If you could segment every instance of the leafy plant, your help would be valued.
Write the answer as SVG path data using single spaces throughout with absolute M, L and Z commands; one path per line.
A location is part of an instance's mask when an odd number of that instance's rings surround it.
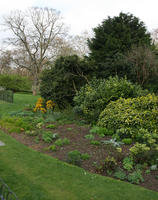
M 123 160 L 123 168 L 128 171 L 131 171 L 133 168 L 134 163 L 133 162 L 132 158 L 128 157 L 125 157 Z
M 120 98 L 120 97 L 124 98 L 135 97 L 139 96 L 145 92 L 140 88 L 140 86 L 135 85 L 130 82 L 125 78 L 120 78 L 116 77 L 111 77 L 107 79 L 94 79 L 87 84 L 81 88 L 74 98 L 75 108 L 74 106 L 74 111 L 88 121 L 88 122 L 96 124 L 100 114 L 106 107 L 110 102 L 110 101 L 114 101 Z M 97 126 L 106 128 L 110 130 L 113 130 L 113 126 L 112 128 L 105 127 L 102 122 L 102 124 L 98 124 Z M 110 133 L 108 130 L 106 133 Z
M 95 145 L 100 145 L 101 143 L 101 142 L 96 140 L 92 140 L 91 139 L 90 144 Z
M 64 146 L 65 145 L 70 144 L 70 143 L 69 139 L 65 138 L 63 139 L 57 139 L 54 143 L 55 145 L 60 146 Z
M 91 156 L 87 153 L 83 153 L 85 154 L 81 154 L 81 159 L 84 160 L 88 160 L 90 157 Z
M 105 171 L 110 170 L 110 171 L 115 169 L 117 166 L 117 162 L 115 158 L 110 156 L 107 156 L 104 161 L 103 164 L 102 169 Z
M 130 138 L 125 138 L 121 141 L 125 144 L 128 145 L 132 144 L 132 139 Z
M 52 142 L 53 138 L 52 136 L 52 132 L 48 131 L 46 131 L 42 133 L 42 138 L 44 142 L 48 143 Z
M 121 147 L 119 146 L 123 144 L 124 143 L 117 141 L 114 137 L 114 139 L 107 140 L 103 140 L 102 143 L 105 144 L 110 144 L 114 146 L 115 147 Z
M 86 134 L 88 135 L 85 135 L 85 138 L 89 140 L 93 140 L 94 139 L 94 135 L 90 134 Z
M 56 151 L 57 150 L 56 145 L 52 144 L 54 145 L 49 146 L 49 149 L 52 151 Z
M 81 154 L 78 150 L 74 150 L 70 152 L 67 154 L 67 162 L 74 165 L 80 166 L 81 164 Z
M 114 173 L 114 177 L 121 180 L 125 180 L 127 178 L 126 173 L 121 169 L 120 169 L 116 170 L 116 172 Z
M 108 130 L 108 129 L 96 126 L 94 126 L 90 129 L 90 133 L 99 135 L 100 137 L 104 137 L 106 135 L 113 135 L 113 131 L 112 130 Z
M 56 125 L 52 124 L 50 124 L 45 127 L 51 129 L 57 128 L 56 127 Z
M 39 142 L 39 136 L 36 136 L 34 140 L 37 145 Z
M 141 170 L 137 170 L 131 173 L 129 173 L 128 177 L 127 177 L 129 182 L 137 184 L 139 184 L 144 181 L 144 180 L 142 176 L 142 171 Z

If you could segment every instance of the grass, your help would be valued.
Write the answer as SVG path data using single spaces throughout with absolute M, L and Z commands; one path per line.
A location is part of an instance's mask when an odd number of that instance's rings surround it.
M 9 112 L 15 111 L 19 111 L 21 110 L 26 106 L 30 104 L 32 105 L 35 104 L 39 96 L 33 96 L 30 94 L 14 94 L 14 103 L 8 103 L 1 101 L 0 102 L 0 115 L 8 115 Z
M 8 135 L 0 131 L 0 140 L 6 144 L 6 146 L 0 146 L 0 175 L 9 186 L 17 195 L 21 200 L 91 200 L 106 200 L 104 199 L 113 200 L 158 200 L 158 193 L 153 191 L 147 190 L 141 187 L 109 178 L 94 174 L 89 173 L 82 169 L 68 164 L 60 161 L 47 155 L 35 151 L 21 144 L 14 139 Z M 35 103 L 38 97 L 34 97 L 30 95 L 26 94 L 15 94 L 14 103 L 12 104 L 0 102 L 0 115 L 7 115 L 8 112 L 20 110 L 24 108 L 25 104 L 31 104 Z
M 21 144 L 17 142 L 12 138 L 0 131 L 0 140 L 4 142 L 7 145 L 0 147 L 0 157 L 1 161 L 0 168 L 0 175 L 4 180 L 17 195 L 19 199 L 26 200 L 70 200 L 106 200 L 104 199 L 113 200 L 152 200 L 158 200 L 158 193 L 144 189 L 144 188 L 109 178 L 100 176 L 95 174 L 91 174 L 86 172 L 82 169 L 65 163 L 57 160 L 49 156 L 43 154 L 39 152 L 36 152 Z

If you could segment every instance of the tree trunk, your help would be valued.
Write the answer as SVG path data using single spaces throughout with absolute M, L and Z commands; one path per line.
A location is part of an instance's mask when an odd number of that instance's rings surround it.
M 39 82 L 37 78 L 35 77 L 34 76 L 32 87 L 32 92 L 33 96 L 36 96 L 39 88 Z

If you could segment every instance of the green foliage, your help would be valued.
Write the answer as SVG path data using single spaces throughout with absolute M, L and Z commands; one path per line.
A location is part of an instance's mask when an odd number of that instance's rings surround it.
M 16 75 L 3 74 L 1 75 L 0 76 L 0 86 L 1 86 L 8 90 L 12 90 L 14 92 L 18 92 L 31 91 L 31 81 L 26 77 L 24 77 Z
M 14 95 L 12 91 L 10 90 L 0 90 L 0 100 L 6 101 L 10 103 L 13 103 L 13 95 Z
M 141 170 L 137 170 L 131 173 L 129 173 L 128 177 L 128 181 L 132 183 L 139 184 L 144 181 L 143 177 L 142 176 L 142 171 Z
M 104 137 L 106 135 L 113 135 L 113 131 L 112 130 L 108 130 L 108 129 L 96 126 L 93 126 L 90 130 L 89 132 L 93 134 L 96 134 L 100 136 L 100 137 Z
M 102 77 L 106 78 L 111 75 L 111 76 L 116 75 L 121 76 L 128 75 L 130 71 L 129 68 L 130 66 L 125 61 L 124 55 L 130 50 L 132 46 L 136 45 L 142 45 L 151 46 L 151 39 L 150 35 L 147 31 L 145 26 L 143 22 L 136 17 L 131 14 L 120 13 L 119 15 L 112 18 L 110 17 L 102 22 L 99 26 L 93 29 L 94 33 L 94 37 L 88 41 L 88 45 L 90 50 L 90 57 L 94 62 L 94 64 L 99 67 L 96 71 L 97 77 Z
M 133 168 L 134 163 L 132 159 L 132 158 L 129 157 L 125 157 L 123 160 L 123 168 L 128 171 L 131 171 Z
M 67 162 L 74 165 L 80 166 L 81 164 L 81 154 L 78 150 L 74 150 L 70 152 L 67 154 Z
M 85 135 L 85 138 L 89 140 L 93 140 L 94 139 L 94 135 L 90 134 L 86 134 L 88 135 Z
M 109 171 L 113 170 L 112 171 L 117 167 L 117 162 L 115 158 L 110 156 L 107 156 L 105 159 L 102 167 L 103 171 L 111 170 Z
M 44 142 L 49 143 L 51 143 L 53 139 L 53 137 L 52 132 L 48 131 L 44 131 L 42 134 L 42 138 Z
M 81 153 L 81 159 L 84 160 L 88 160 L 91 156 L 87 153 L 83 153 L 82 155 Z
M 116 138 L 108 140 L 103 140 L 102 143 L 107 145 L 108 144 L 113 146 L 114 147 L 118 147 L 123 144 L 123 143 L 116 140 Z
M 55 145 L 60 146 L 64 146 L 65 145 L 70 144 L 70 143 L 69 139 L 65 138 L 63 139 L 57 139 L 54 143 Z
M 116 170 L 116 172 L 114 173 L 114 177 L 121 180 L 125 180 L 127 178 L 126 173 L 121 169 L 120 169 Z
M 121 141 L 125 144 L 128 145 L 132 144 L 132 139 L 130 138 L 125 138 Z
M 91 139 L 90 144 L 94 145 L 98 145 L 97 146 L 101 144 L 101 142 L 96 140 L 92 140 Z
M 38 134 L 38 132 L 34 130 L 29 130 L 25 131 L 25 134 L 29 136 L 37 136 Z
M 80 90 L 74 98 L 75 108 L 74 106 L 74 111 L 77 113 L 82 115 L 87 121 L 96 123 L 97 120 L 100 114 L 104 109 L 106 106 L 110 101 L 114 101 L 120 98 L 120 97 L 124 98 L 135 97 L 140 96 L 146 94 L 146 91 L 143 91 L 140 86 L 136 85 L 135 85 L 130 82 L 125 78 L 123 78 L 119 79 L 116 75 L 116 77 L 109 77 L 107 80 L 103 79 L 94 79 L 80 89 Z
M 102 113 L 100 115 L 97 125 L 109 129 L 116 131 L 117 129 L 121 129 L 122 135 L 121 133 L 121 138 L 125 138 L 130 137 L 136 140 L 142 128 L 148 130 L 153 137 L 156 137 L 157 133 L 157 129 L 158 107 L 158 97 L 153 94 L 147 94 L 149 95 L 135 98 L 130 98 L 126 99 L 120 98 L 119 100 L 109 103 Z M 141 138 L 145 134 L 140 134 Z M 146 135 L 146 130 L 145 133 Z
M 76 54 L 72 56 L 67 56 L 63 57 L 63 56 L 59 57 L 55 62 L 54 66 L 50 69 L 46 70 L 42 73 L 41 80 L 40 92 L 42 97 L 47 100 L 52 99 L 56 103 L 57 103 L 59 107 L 66 107 L 67 104 L 72 104 L 73 97 L 80 88 L 82 86 L 87 82 L 87 74 L 89 74 L 90 68 L 88 62 L 84 60 L 79 58 Z
M 45 127 L 51 129 L 57 128 L 56 127 L 56 125 L 52 124 L 50 124 Z
M 50 148 L 49 149 L 52 151 L 56 151 L 57 150 L 56 145 L 52 145 L 48 147 Z
M 15 117 L 2 117 L 4 118 L 0 119 L 0 126 L 6 129 L 11 133 L 11 132 L 15 132 L 19 133 L 23 131 L 31 130 L 33 128 L 31 124 L 23 118 Z

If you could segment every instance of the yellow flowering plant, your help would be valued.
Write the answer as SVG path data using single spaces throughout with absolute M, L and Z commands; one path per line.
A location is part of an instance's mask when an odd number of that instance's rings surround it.
M 34 112 L 38 112 L 39 111 L 43 113 L 46 113 L 48 111 L 52 111 L 54 109 L 55 105 L 55 104 L 52 100 L 48 100 L 45 104 L 44 101 L 42 98 L 39 98 L 36 103 L 35 108 L 33 110 Z

